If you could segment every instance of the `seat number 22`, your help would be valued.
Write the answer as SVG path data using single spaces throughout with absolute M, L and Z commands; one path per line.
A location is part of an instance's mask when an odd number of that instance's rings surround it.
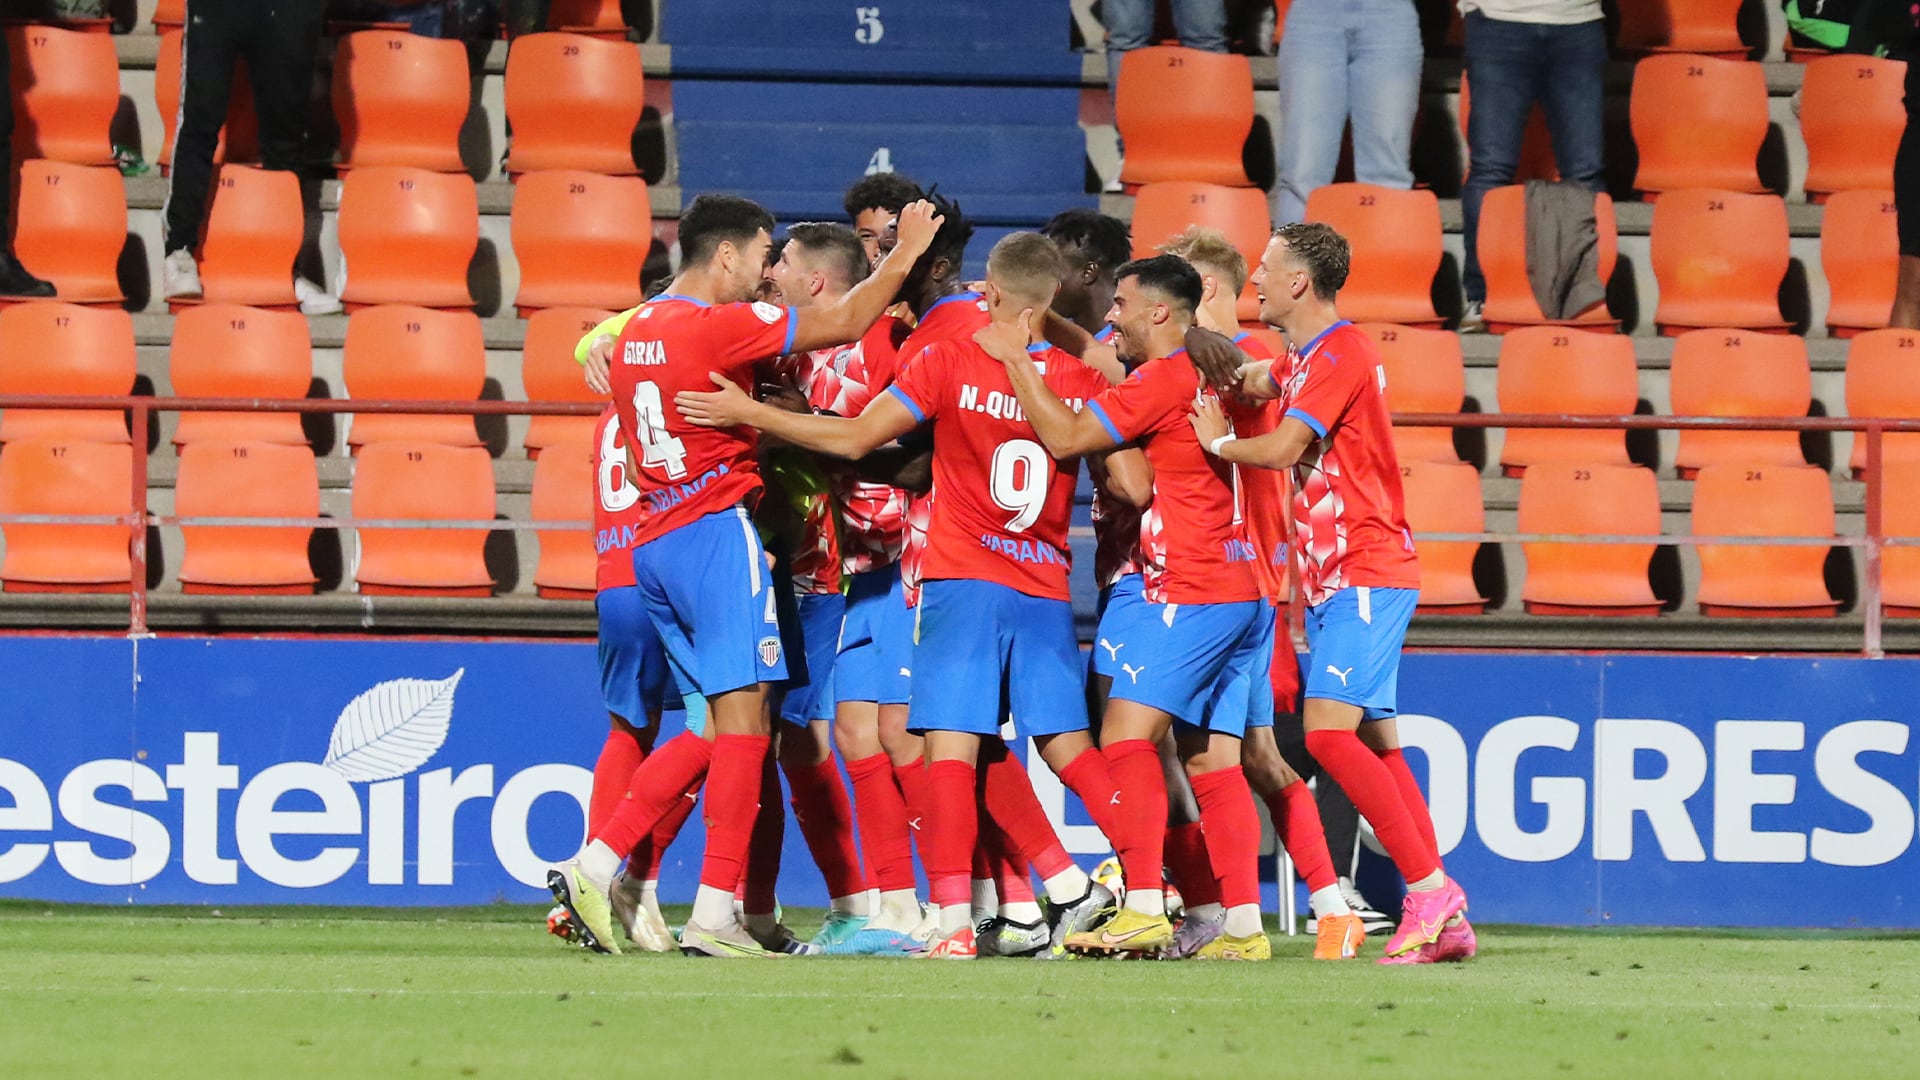
M 641 464 L 643 468 L 663 470 L 667 479 L 681 479 L 687 475 L 686 452 L 683 441 L 668 432 L 660 387 L 652 381 L 641 381 L 635 385 L 633 404 L 636 415 L 636 433 L 642 447 Z

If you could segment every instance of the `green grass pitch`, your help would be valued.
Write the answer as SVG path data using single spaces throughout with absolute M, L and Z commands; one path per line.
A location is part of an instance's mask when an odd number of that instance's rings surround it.
M 1272 964 L 980 961 L 969 964 L 829 958 L 724 963 L 667 956 L 591 957 L 542 933 L 542 907 L 412 911 L 316 909 L 108 909 L 0 901 L 0 1074 L 13 1077 L 580 1077 L 1121 1077 L 1125 1076 L 1462 1077 L 1910 1077 L 1920 1073 L 1920 935 L 1577 931 L 1483 927 L 1481 958 L 1464 966 L 1411 969 L 1309 962 L 1310 940 L 1281 938 Z M 796 930 L 817 913 L 789 913 Z

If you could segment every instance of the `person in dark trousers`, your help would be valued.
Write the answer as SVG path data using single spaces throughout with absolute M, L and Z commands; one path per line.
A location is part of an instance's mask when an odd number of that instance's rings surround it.
M 212 159 L 228 109 L 236 61 L 246 59 L 255 97 L 262 167 L 297 172 L 302 169 L 315 57 L 323 24 L 325 0 L 192 0 L 184 27 L 181 104 L 172 157 L 172 176 L 164 211 L 163 297 L 170 300 L 196 298 L 203 294 L 193 251 L 205 218 L 214 171 Z M 340 302 L 311 280 L 296 275 L 293 289 L 305 314 L 338 313 Z
M 9 233 L 0 230 L 0 294 L 8 297 L 49 298 L 57 294 L 53 285 L 32 275 L 15 258 Z M 13 177 L 11 142 L 14 129 L 14 117 L 10 99 L 6 108 L 0 110 L 0 216 L 12 206 L 10 185 Z M 10 86 L 10 50 L 0 46 L 0 86 Z M 0 217 L 0 224 L 4 224 L 4 217 Z

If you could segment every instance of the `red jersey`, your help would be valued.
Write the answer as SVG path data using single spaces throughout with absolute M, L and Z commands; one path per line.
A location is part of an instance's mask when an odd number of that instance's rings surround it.
M 1290 713 L 1298 709 L 1302 684 L 1299 658 L 1295 649 L 1288 606 L 1282 604 L 1276 612 L 1275 652 L 1270 665 L 1270 683 L 1277 713 Z
M 1205 386 L 1183 348 L 1176 353 L 1143 363 L 1126 381 L 1098 395 L 1088 404 L 1116 442 L 1139 442 L 1154 472 L 1154 499 L 1143 528 L 1145 596 L 1152 603 L 1227 603 L 1254 599 L 1262 595 L 1252 568 L 1256 556 L 1240 517 L 1233 467 L 1208 454 L 1198 441 L 1188 419 L 1196 399 L 1215 394 Z
M 1070 597 L 1068 532 L 1079 460 L 1056 461 L 1039 441 L 1019 404 L 1003 364 L 969 340 L 933 344 L 905 367 L 890 391 L 921 421 L 932 423 L 934 441 L 933 478 L 941 497 L 932 505 L 924 577 L 996 582 L 1031 596 L 1067 601 Z M 1028 349 L 1047 386 L 1076 410 L 1107 386 L 1105 378 L 1070 355 L 1047 345 Z
M 965 292 L 943 298 L 932 305 L 899 348 L 894 378 L 931 345 L 947 341 L 971 342 L 972 335 L 987 325 L 989 320 L 985 299 L 979 293 Z M 905 546 L 900 559 L 903 588 L 908 608 L 917 606 L 929 538 L 929 530 L 938 483 L 937 474 L 933 486 L 926 493 L 913 495 L 910 500 Z
M 1285 416 L 1304 421 L 1318 437 L 1294 468 L 1293 518 L 1307 604 L 1319 605 L 1340 589 L 1351 586 L 1418 588 L 1420 576 L 1413 541 L 1405 519 L 1401 475 L 1391 436 L 1390 414 L 1385 399 L 1385 373 L 1371 338 L 1343 319 L 1293 353 L 1284 383 L 1276 379 Z
M 629 479 L 639 490 L 647 514 L 636 531 L 638 544 L 737 503 L 755 500 L 763 488 L 756 459 L 757 432 L 747 427 L 716 429 L 690 425 L 673 406 L 673 397 L 682 390 L 711 391 L 710 371 L 745 387 L 753 387 L 754 363 L 791 350 L 797 317 L 794 310 L 763 302 L 711 305 L 675 295 L 661 295 L 640 308 L 621 330 L 611 365 L 612 394 L 623 432 L 635 452 L 640 474 Z
M 1106 588 L 1128 574 L 1139 573 L 1142 569 L 1140 553 L 1143 529 L 1143 510 L 1113 495 L 1102 485 L 1096 484 L 1091 511 L 1092 526 L 1095 534 L 1095 581 L 1098 588 Z
M 850 575 L 888 566 L 898 561 L 905 544 L 910 493 L 900 488 L 863 481 L 849 463 L 828 459 L 822 460 L 835 513 L 842 573 Z M 857 343 L 809 352 L 794 371 L 795 388 L 806 394 L 813 408 L 844 417 L 856 416 L 892 381 L 899 345 L 908 327 L 896 318 L 884 317 Z
M 601 591 L 636 585 L 631 552 L 639 529 L 646 516 L 639 490 L 628 480 L 626 445 L 615 409 L 609 404 L 597 421 L 592 449 L 595 486 L 593 517 L 596 553 L 596 589 Z
M 1256 556 L 1254 570 L 1264 596 L 1274 603 L 1285 603 L 1290 596 L 1287 569 L 1287 517 L 1290 511 L 1286 472 L 1249 465 L 1236 465 L 1242 513 Z M 1268 402 L 1261 406 L 1234 412 L 1234 431 L 1239 438 L 1252 438 L 1267 434 L 1277 427 L 1283 411 L 1276 402 Z M 1233 340 L 1254 362 L 1275 359 L 1271 350 L 1257 338 L 1243 331 Z

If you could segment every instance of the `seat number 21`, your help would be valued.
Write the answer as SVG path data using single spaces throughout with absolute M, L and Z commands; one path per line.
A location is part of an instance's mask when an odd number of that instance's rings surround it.
M 641 381 L 635 385 L 633 404 L 636 415 L 636 432 L 642 448 L 641 464 L 643 468 L 663 470 L 667 479 L 681 479 L 687 475 L 685 446 L 682 440 L 668 433 L 660 388 L 653 381 Z

